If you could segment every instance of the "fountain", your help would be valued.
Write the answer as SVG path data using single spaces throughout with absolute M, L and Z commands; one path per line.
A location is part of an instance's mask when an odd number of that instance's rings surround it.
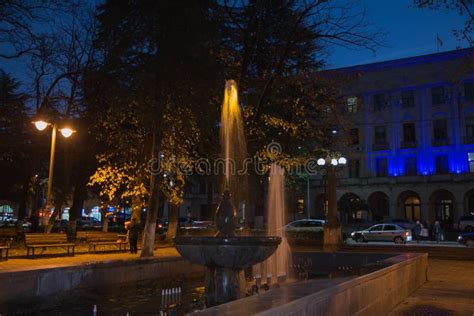
M 281 237 L 275 236 L 236 236 L 234 231 L 236 210 L 230 192 L 235 189 L 238 193 L 237 202 L 241 198 L 238 181 L 232 168 L 236 162 L 241 163 L 245 155 L 245 144 L 243 136 L 243 128 L 240 107 L 238 103 L 237 84 L 232 80 L 226 82 L 222 114 L 221 139 L 225 161 L 225 177 L 223 198 L 217 209 L 215 219 L 218 232 L 215 236 L 175 236 L 176 248 L 183 258 L 207 267 L 206 282 L 206 302 L 208 306 L 217 305 L 235 300 L 243 296 L 244 289 L 240 286 L 243 281 L 243 270 L 265 260 L 276 251 L 281 241 Z
M 259 284 L 262 276 L 266 277 L 266 281 L 268 285 L 282 282 L 286 280 L 290 274 L 291 268 L 291 251 L 285 235 L 284 225 L 286 220 L 285 203 L 285 180 L 284 169 L 274 162 L 270 168 L 268 191 L 267 216 L 268 220 L 267 227 L 267 234 L 273 236 L 277 236 L 281 238 L 281 243 L 276 252 L 266 260 L 260 264 L 254 267 L 254 274 L 257 280 L 257 284 Z

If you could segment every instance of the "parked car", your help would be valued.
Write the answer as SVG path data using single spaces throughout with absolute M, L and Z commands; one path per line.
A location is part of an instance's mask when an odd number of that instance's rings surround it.
M 289 232 L 307 231 L 309 230 L 318 231 L 322 231 L 325 220 L 317 219 L 302 219 L 304 220 L 300 220 L 294 221 L 284 226 L 286 231 Z
M 63 233 L 67 232 L 68 226 L 68 220 L 58 220 L 60 219 L 56 220 L 52 230 L 52 232 L 61 233 Z
M 161 234 L 166 233 L 168 229 L 168 223 L 167 219 L 158 219 L 156 225 L 156 233 Z
M 405 228 L 408 229 L 413 229 L 416 223 L 412 220 L 408 219 L 396 218 L 398 219 L 387 219 L 382 222 L 384 223 L 391 224 L 395 224 Z
M 461 231 L 470 232 L 474 232 L 474 215 L 467 215 L 465 216 L 461 216 L 459 222 L 459 226 L 458 226 Z
M 458 236 L 458 242 L 463 245 L 465 245 L 469 247 L 474 247 L 474 232 L 469 232 L 471 233 L 465 233 Z
M 102 228 L 102 223 L 98 220 L 96 218 L 90 217 L 83 217 L 79 219 L 78 219 L 76 224 L 78 229 L 85 230 L 98 230 Z
M 357 231 L 351 233 L 351 238 L 357 242 L 378 241 L 392 241 L 396 243 L 404 243 L 412 240 L 412 235 L 411 230 L 396 224 L 378 224 L 373 226 L 372 226 L 365 230 Z

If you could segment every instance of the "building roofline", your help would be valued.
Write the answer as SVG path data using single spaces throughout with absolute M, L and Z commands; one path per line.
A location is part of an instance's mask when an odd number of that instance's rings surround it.
M 384 61 L 371 63 L 338 68 L 324 70 L 324 72 L 347 72 L 368 71 L 372 71 L 384 69 L 389 68 L 409 66 L 419 64 L 424 64 L 443 61 L 457 59 L 472 55 L 474 56 L 474 47 L 467 48 L 454 50 L 445 52 L 429 54 Z

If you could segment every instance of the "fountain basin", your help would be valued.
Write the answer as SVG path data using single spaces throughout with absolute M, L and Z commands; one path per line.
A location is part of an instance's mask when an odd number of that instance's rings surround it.
M 223 237 L 205 236 L 177 236 L 174 240 L 178 251 L 182 257 L 194 263 L 207 266 L 211 266 L 234 269 L 243 269 L 265 260 L 276 250 L 281 241 L 281 237 L 249 236 Z
M 207 266 L 206 281 L 206 306 L 213 306 L 229 302 L 240 298 L 244 295 L 241 285 L 243 282 L 243 275 L 242 270 L 263 261 L 272 255 L 276 250 L 281 241 L 281 237 L 245 236 L 217 237 L 212 236 L 177 236 L 174 240 L 178 251 L 182 257 L 194 263 Z

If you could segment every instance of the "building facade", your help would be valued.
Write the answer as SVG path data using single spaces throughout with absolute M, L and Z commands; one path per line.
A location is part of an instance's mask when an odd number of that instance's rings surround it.
M 338 172 L 338 207 L 342 221 L 363 217 L 376 218 L 397 218 L 420 219 L 431 223 L 438 219 L 448 226 L 457 222 L 460 216 L 474 212 L 474 48 L 357 66 L 330 71 L 353 78 L 344 93 L 344 108 L 352 124 L 350 135 L 352 145 L 342 153 L 348 158 L 348 165 Z M 325 213 L 326 205 L 324 179 L 317 176 L 311 179 L 311 216 L 319 216 Z

